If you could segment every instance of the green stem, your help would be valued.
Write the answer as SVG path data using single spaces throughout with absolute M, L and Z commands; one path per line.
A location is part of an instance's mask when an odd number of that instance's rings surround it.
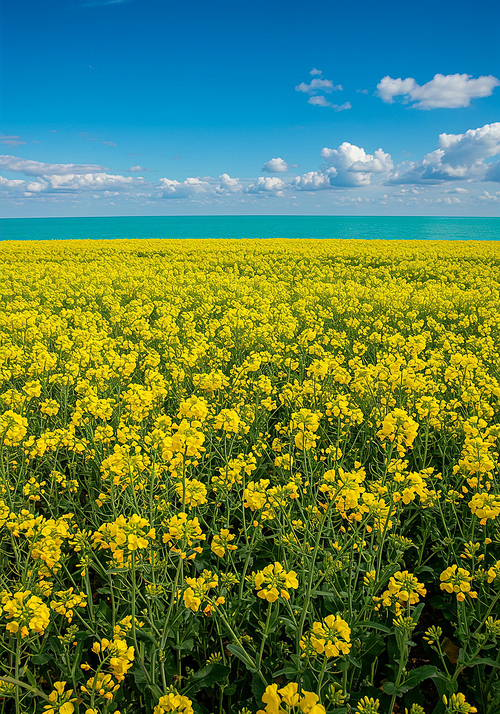
M 318 681 L 317 693 L 320 698 L 321 696 L 321 690 L 324 676 L 327 664 L 327 658 L 325 655 L 324 658 L 321 669 Z
M 21 687 L 27 690 L 48 702 L 50 702 L 50 698 L 41 691 L 36 688 L 29 685 L 15 678 L 12 678 L 8 676 L 0 676 L 0 682 L 3 682 L 15 685 L 17 687 Z
M 16 648 L 15 661 L 15 678 L 18 683 L 20 679 L 19 673 L 19 669 L 21 653 L 21 635 L 19 631 L 17 634 Z M 15 698 L 16 714 L 20 714 L 20 707 L 19 686 L 16 686 L 15 693 Z
M 270 620 L 272 608 L 272 602 L 270 602 L 268 606 L 266 621 L 262 640 L 258 658 L 256 663 L 256 667 L 260 670 L 264 649 L 268 634 Z

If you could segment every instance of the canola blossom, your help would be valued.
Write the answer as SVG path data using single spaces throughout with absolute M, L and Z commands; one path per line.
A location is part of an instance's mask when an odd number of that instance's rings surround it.
M 500 709 L 500 679 L 497 654 L 500 644 L 500 372 L 500 260 L 496 243 L 308 240 L 2 242 L 0 252 L 0 709 L 17 714 L 288 714 L 497 713 Z

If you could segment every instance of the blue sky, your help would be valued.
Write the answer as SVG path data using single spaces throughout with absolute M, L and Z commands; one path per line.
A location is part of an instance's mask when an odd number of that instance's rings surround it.
M 155 0 L 2 2 L 2 93 L 0 183 L 3 216 L 293 213 L 354 214 L 500 215 L 500 56 L 498 49 L 499 3 L 489 0 L 476 6 L 464 2 L 378 3 L 356 0 L 349 3 L 250 2 L 193 0 L 184 4 Z

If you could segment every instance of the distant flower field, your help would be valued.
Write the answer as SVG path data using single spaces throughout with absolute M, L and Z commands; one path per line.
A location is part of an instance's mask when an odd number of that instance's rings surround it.
M 497 714 L 500 710 L 500 554 L 499 421 L 500 253 L 495 243 L 320 241 L 132 241 L 8 242 L 0 243 L 0 714 L 167 714 L 431 714 Z

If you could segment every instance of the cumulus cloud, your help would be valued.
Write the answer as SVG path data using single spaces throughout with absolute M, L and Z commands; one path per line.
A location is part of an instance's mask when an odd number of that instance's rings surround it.
M 0 179 L 0 188 L 9 193 L 16 192 L 28 196 L 44 193 L 45 194 L 70 193 L 89 191 L 104 191 L 129 189 L 140 183 L 142 179 L 102 173 L 90 173 L 86 174 L 47 175 L 38 177 L 31 181 Z
M 448 134 L 444 133 L 439 136 L 439 148 L 425 156 L 422 160 L 417 162 L 407 161 L 398 165 L 389 179 L 388 184 L 439 184 L 450 181 L 478 179 L 495 180 L 495 164 L 488 165 L 484 159 L 500 154 L 500 121 L 475 129 L 471 129 L 462 134 Z
M 322 72 L 322 71 L 314 67 L 309 73 L 312 76 L 321 76 Z
M 386 76 L 377 84 L 377 93 L 385 103 L 393 103 L 396 97 L 402 97 L 404 103 L 411 103 L 411 107 L 428 110 L 435 108 L 453 108 L 468 107 L 472 99 L 490 96 L 496 86 L 500 85 L 500 80 L 491 75 L 475 78 L 467 74 L 460 74 L 448 75 L 436 74 L 433 79 L 423 85 L 419 85 L 414 78 L 396 79 Z
M 352 107 L 351 103 L 348 101 L 340 105 L 334 105 L 334 111 L 339 112 L 351 109 Z
M 107 171 L 106 168 L 98 165 L 78 164 L 50 164 L 8 155 L 0 155 L 0 169 L 31 176 L 63 175 L 76 174 L 84 174 Z
M 339 112 L 350 109 L 352 108 L 352 104 L 348 101 L 341 105 L 335 104 L 329 101 L 323 96 L 313 96 L 308 99 L 308 103 L 316 106 L 332 108 L 334 111 Z
M 326 97 L 322 96 L 312 96 L 308 99 L 308 103 L 313 105 L 315 106 L 328 107 L 333 108 L 334 104 L 327 100 Z
M 317 78 L 312 80 L 309 84 L 303 82 L 296 86 L 295 89 L 296 91 L 310 94 L 316 94 L 320 91 L 328 93 L 332 93 L 334 91 L 342 91 L 342 85 L 334 85 L 332 81 L 327 79 L 321 79 Z
M 388 173 L 393 167 L 392 157 L 380 148 L 372 154 L 367 154 L 364 149 L 345 141 L 336 149 L 323 148 L 321 155 L 328 165 L 336 170 L 335 174 L 330 176 L 330 182 L 332 186 L 346 187 L 351 186 L 364 186 L 370 184 L 372 174 L 381 174 Z
M 301 176 L 298 176 L 293 179 L 292 184 L 293 188 L 306 191 L 315 191 L 332 189 L 332 185 L 330 182 L 330 176 L 336 174 L 336 170 L 335 169 L 324 172 L 318 171 L 311 171 Z
M 130 187 L 140 180 L 139 178 L 126 177 L 119 175 L 112 175 L 104 173 L 84 173 L 80 174 L 75 174 L 44 176 L 43 180 L 47 181 L 52 189 L 57 190 L 75 191 L 78 190 L 90 190 L 94 191 L 98 190 L 121 189 Z
M 132 166 L 126 171 L 133 173 L 139 173 L 148 172 L 151 170 L 149 169 L 138 165 L 134 166 Z
M 269 173 L 278 173 L 287 172 L 289 168 L 288 163 L 279 157 L 278 158 L 274 158 L 265 163 L 261 170 L 261 171 Z
M 483 194 L 478 196 L 479 200 L 490 203 L 493 202 L 500 202 L 500 192 L 496 192 L 496 194 L 491 194 L 487 191 L 486 190 Z
M 226 173 L 219 176 L 220 183 L 218 187 L 216 188 L 216 192 L 223 195 L 233 194 L 241 192 L 243 187 L 238 178 L 232 178 Z
M 197 178 L 190 177 L 181 182 L 175 180 L 171 180 L 167 178 L 161 178 L 159 182 L 162 189 L 163 198 L 193 198 L 206 193 L 210 190 L 210 182 Z
M 14 179 L 14 180 L 3 178 L 5 177 L 0 176 L 0 185 L 4 190 L 9 189 L 24 189 L 26 182 L 20 179 Z
M 0 176 L 0 185 L 9 188 L 13 188 L 25 184 L 25 181 L 20 179 L 11 180 Z
M 283 191 L 287 186 L 279 177 L 272 177 L 260 177 L 253 183 L 248 186 L 244 191 L 251 194 L 260 194 L 258 193 L 281 195 Z
M 363 148 L 345 142 L 336 149 L 324 148 L 321 152 L 321 156 L 325 161 L 325 165 L 321 170 L 308 172 L 302 176 L 295 177 L 291 185 L 295 188 L 307 191 L 314 191 L 340 188 L 370 186 L 373 174 L 387 175 L 393 167 L 392 157 L 380 148 L 372 154 L 367 154 Z
M 0 134 L 0 143 L 7 145 L 14 146 L 23 145 L 27 143 L 19 138 L 21 137 L 17 135 L 8 135 Z

